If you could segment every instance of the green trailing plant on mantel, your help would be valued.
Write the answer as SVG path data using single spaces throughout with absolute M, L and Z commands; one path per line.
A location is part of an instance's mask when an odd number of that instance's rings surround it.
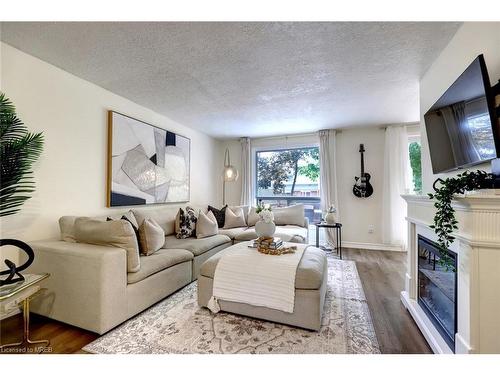
M 474 172 L 466 171 L 454 177 L 443 180 L 439 178 L 435 181 L 433 187 L 436 193 L 428 193 L 429 199 L 435 199 L 434 207 L 437 209 L 434 219 L 434 224 L 430 226 L 435 232 L 438 238 L 438 244 L 440 247 L 440 259 L 439 263 L 448 270 L 456 271 L 453 263 L 453 259 L 448 255 L 447 251 L 452 243 L 454 242 L 455 238 L 452 234 L 454 230 L 458 229 L 458 222 L 455 217 L 455 210 L 452 205 L 452 201 L 455 194 L 462 194 L 468 191 L 491 187 L 493 180 L 492 175 L 484 171 L 478 170 Z M 439 187 L 436 186 L 439 182 Z
M 30 198 L 31 194 L 35 189 L 35 184 L 33 175 L 32 166 L 38 159 L 43 149 L 43 133 L 30 133 L 25 125 L 17 116 L 14 105 L 4 94 L 0 92 L 0 217 L 11 215 L 17 213 L 26 200 Z

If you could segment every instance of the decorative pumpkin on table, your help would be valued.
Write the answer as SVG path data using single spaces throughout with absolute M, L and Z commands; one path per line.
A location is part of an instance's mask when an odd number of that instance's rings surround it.
M 38 159 L 43 149 L 43 133 L 30 133 L 27 128 L 17 116 L 14 105 L 4 94 L 0 92 L 0 217 L 10 216 L 18 212 L 26 200 L 30 198 L 30 193 L 35 192 L 35 184 L 33 175 L 32 166 Z M 0 276 L 9 275 L 4 279 L 0 281 L 0 285 L 11 284 L 25 279 L 19 272 L 26 269 L 33 262 L 34 256 L 33 251 L 29 245 L 21 241 L 13 239 L 0 239 L 0 246 L 10 245 L 15 246 L 22 250 L 28 255 L 28 259 L 23 265 L 19 266 L 6 258 L 5 263 L 9 269 L 0 272 Z

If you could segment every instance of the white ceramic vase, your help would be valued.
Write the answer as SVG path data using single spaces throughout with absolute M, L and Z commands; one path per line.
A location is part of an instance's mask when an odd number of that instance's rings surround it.
M 325 221 L 329 224 L 335 224 L 336 221 L 335 214 L 334 212 L 330 212 L 325 215 Z
M 276 227 L 274 222 L 271 222 L 267 223 L 262 220 L 259 220 L 255 225 L 255 231 L 258 237 L 271 237 L 275 234 Z

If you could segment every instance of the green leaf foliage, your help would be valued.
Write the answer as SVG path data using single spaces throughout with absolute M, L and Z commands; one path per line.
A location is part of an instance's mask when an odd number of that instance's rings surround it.
M 272 186 L 274 195 L 285 195 L 285 183 L 290 179 L 292 180 L 291 195 L 293 196 L 298 175 L 300 174 L 308 177 L 313 180 L 319 178 L 319 148 L 308 148 L 306 149 L 291 149 L 274 153 L 270 158 L 264 158 L 262 157 L 257 159 L 258 187 L 262 189 L 267 189 Z M 311 160 L 306 166 L 299 166 L 299 161 L 305 158 L 310 158 Z
M 35 189 L 32 166 L 38 159 L 43 149 L 43 137 L 42 133 L 29 133 L 27 128 L 17 116 L 15 111 L 15 107 L 5 94 L 0 92 L 0 217 L 14 214 L 18 212 L 25 201 L 30 198 Z
M 421 160 L 421 145 L 417 142 L 412 142 L 409 146 L 409 153 L 410 165 L 412 170 L 413 178 L 414 191 L 418 193 L 422 193 L 422 183 Z
M 491 187 L 493 179 L 491 174 L 480 170 L 474 172 L 466 171 L 452 178 L 441 179 L 437 179 L 434 185 L 435 192 L 428 194 L 430 199 L 435 199 L 434 207 L 436 208 L 434 223 L 429 227 L 433 228 L 438 238 L 438 243 L 440 247 L 440 263 L 448 269 L 454 269 L 453 262 L 446 250 L 449 249 L 455 238 L 452 234 L 454 230 L 458 229 L 458 222 L 455 217 L 455 210 L 452 204 L 452 201 L 455 194 L 462 194 L 468 191 Z M 439 187 L 436 186 L 439 182 Z

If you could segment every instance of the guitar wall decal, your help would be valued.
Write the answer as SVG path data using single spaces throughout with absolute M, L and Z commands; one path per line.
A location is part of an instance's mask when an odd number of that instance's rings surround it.
M 370 182 L 371 174 L 364 172 L 364 154 L 365 150 L 363 144 L 360 144 L 359 151 L 361 155 L 361 173 L 359 177 L 355 177 L 355 183 L 353 187 L 353 194 L 357 197 L 361 198 L 365 198 L 370 197 L 373 193 L 373 188 Z

